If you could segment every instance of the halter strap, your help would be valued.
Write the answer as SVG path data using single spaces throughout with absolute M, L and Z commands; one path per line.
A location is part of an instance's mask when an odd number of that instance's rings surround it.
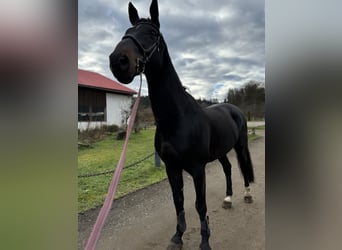
M 137 38 L 132 34 L 127 34 L 123 36 L 122 40 L 125 39 L 131 39 L 141 51 L 143 53 L 143 57 L 141 58 L 137 58 L 137 72 L 140 73 L 144 73 L 146 63 L 147 63 L 157 49 L 159 50 L 159 49 L 161 34 L 158 27 L 154 24 L 149 22 L 141 21 L 143 22 L 139 22 L 133 26 L 136 26 L 140 24 L 147 24 L 151 26 L 157 30 L 158 32 L 158 36 L 156 42 L 152 44 L 149 48 L 145 48 Z

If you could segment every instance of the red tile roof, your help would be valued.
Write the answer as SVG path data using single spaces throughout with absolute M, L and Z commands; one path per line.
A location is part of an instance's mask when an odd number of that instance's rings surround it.
M 81 86 L 92 88 L 101 89 L 111 92 L 126 94 L 133 95 L 133 94 L 137 94 L 137 92 L 131 89 L 124 86 L 119 83 L 104 76 L 100 74 L 94 72 L 78 69 L 78 85 Z

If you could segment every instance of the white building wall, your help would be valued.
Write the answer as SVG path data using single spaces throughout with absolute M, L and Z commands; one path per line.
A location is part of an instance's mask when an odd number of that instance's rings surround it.
M 91 129 L 92 129 L 103 126 L 103 125 L 107 125 L 107 122 L 105 121 L 91 121 L 93 122 L 85 121 L 78 121 L 78 129 L 82 131 L 84 130 Z
M 107 107 L 106 111 L 107 117 L 107 124 L 110 125 L 117 124 L 115 125 L 121 126 L 123 117 L 122 112 L 127 110 L 129 115 L 130 113 L 132 101 L 132 97 L 131 96 L 112 93 L 106 93 L 106 101 Z

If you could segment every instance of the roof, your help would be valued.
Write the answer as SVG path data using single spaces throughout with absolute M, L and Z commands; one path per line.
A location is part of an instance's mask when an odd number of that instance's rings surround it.
M 102 75 L 94 72 L 78 69 L 78 85 L 84 87 L 99 89 L 106 90 L 104 91 L 119 93 L 126 94 L 130 95 L 137 94 L 137 92 L 129 88 L 124 86 L 121 84 Z

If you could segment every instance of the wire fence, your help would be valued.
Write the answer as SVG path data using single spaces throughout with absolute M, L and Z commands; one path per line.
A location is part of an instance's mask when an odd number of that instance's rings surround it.
M 95 173 L 91 173 L 77 176 L 79 177 L 77 178 L 84 178 L 97 176 L 109 174 L 114 173 L 115 170 L 109 170 L 107 171 Z M 154 156 L 155 153 L 154 152 L 150 154 L 138 161 L 126 166 L 126 167 L 122 168 L 125 169 L 131 168 L 133 167 Z

